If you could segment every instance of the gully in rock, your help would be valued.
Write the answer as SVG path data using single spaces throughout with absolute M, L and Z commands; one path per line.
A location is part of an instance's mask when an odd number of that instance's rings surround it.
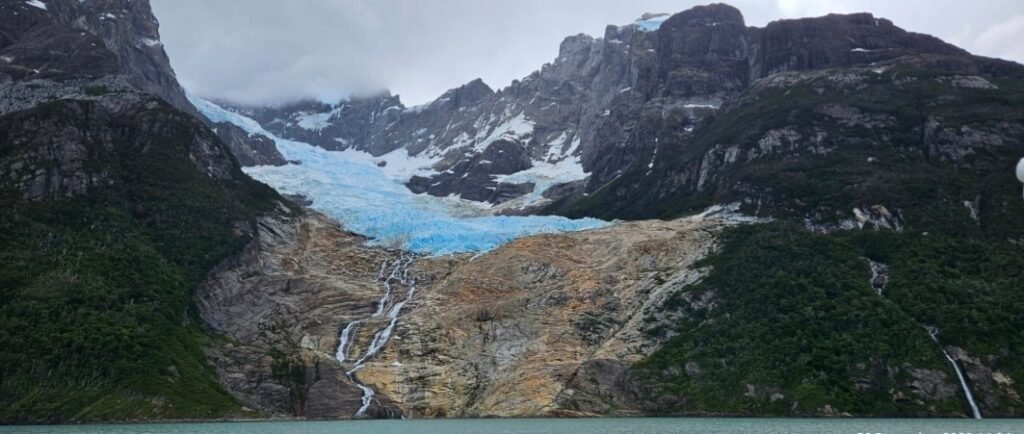
M 352 321 L 342 330 L 336 355 L 336 359 L 342 364 L 346 361 L 355 336 L 354 331 L 363 323 L 383 315 L 387 311 L 387 325 L 376 332 L 368 348 L 346 373 L 349 380 L 361 390 L 363 394 L 360 408 L 353 417 L 359 418 L 365 417 L 376 395 L 372 388 L 359 382 L 356 377 L 356 372 L 362 368 L 366 362 L 378 354 L 390 340 L 403 308 L 414 296 L 417 288 L 415 278 L 409 277 L 409 269 L 415 260 L 415 256 L 411 254 L 405 254 L 392 262 L 385 260 L 382 264 L 377 276 L 386 289 L 378 304 L 377 310 L 367 319 Z M 405 298 L 387 309 L 388 305 L 392 303 L 394 285 L 399 285 L 408 288 Z
M 939 328 L 931 326 L 933 327 L 927 327 L 928 332 L 932 340 L 937 344 L 938 344 L 945 357 L 952 366 L 958 378 L 972 412 L 972 416 L 976 419 L 982 419 L 981 413 L 975 401 L 972 393 L 966 381 L 965 375 L 956 360 L 947 352 L 938 339 L 940 332 Z

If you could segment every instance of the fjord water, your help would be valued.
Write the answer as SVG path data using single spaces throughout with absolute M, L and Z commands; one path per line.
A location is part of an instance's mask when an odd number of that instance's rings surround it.
M 263 422 L 239 423 L 116 425 L 0 427 L 0 433 L 53 434 L 412 434 L 694 434 L 856 434 L 860 433 L 917 434 L 967 433 L 976 434 L 1013 434 L 1024 433 L 1024 420 L 916 419 L 772 419 L 653 418 L 649 419 L 509 419 L 369 421 L 309 422 Z

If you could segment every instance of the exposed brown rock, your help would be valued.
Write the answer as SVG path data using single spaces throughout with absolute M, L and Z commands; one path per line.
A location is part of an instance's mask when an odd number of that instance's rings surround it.
M 373 388 L 377 395 L 368 415 L 375 417 L 507 416 L 637 414 L 629 366 L 653 352 L 661 342 L 643 333 L 645 312 L 703 275 L 693 264 L 713 250 L 718 232 L 735 223 L 724 217 L 695 217 L 672 222 L 643 222 L 617 225 L 606 229 L 563 235 L 546 235 L 520 239 L 485 255 L 419 259 L 413 272 L 419 279 L 419 293 L 407 307 L 389 344 L 357 373 L 358 381 Z M 361 392 L 344 374 L 353 359 L 361 356 L 386 319 L 370 318 L 383 291 L 377 275 L 384 260 L 394 260 L 396 253 L 363 245 L 365 239 L 346 232 L 322 216 L 311 214 L 291 220 L 278 218 L 261 220 L 255 241 L 239 257 L 216 270 L 197 295 L 203 320 L 225 339 L 209 349 L 222 383 L 246 406 L 270 413 L 322 418 L 350 418 L 359 409 Z M 357 329 L 344 368 L 335 358 L 341 328 L 355 320 L 365 320 Z M 298 361 L 305 373 L 300 385 L 280 376 L 281 363 Z

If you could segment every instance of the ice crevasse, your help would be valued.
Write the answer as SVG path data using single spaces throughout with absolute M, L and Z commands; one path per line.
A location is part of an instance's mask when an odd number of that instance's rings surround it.
M 330 151 L 304 143 L 283 139 L 265 130 L 256 121 L 189 94 L 190 101 L 211 121 L 232 123 L 250 134 L 262 134 L 272 139 L 283 156 L 290 161 L 299 162 L 279 167 L 265 166 L 245 168 L 247 174 L 285 194 L 302 195 L 312 202 L 312 208 L 338 220 L 346 229 L 371 238 L 371 244 L 399 247 L 417 253 L 433 255 L 487 251 L 520 237 L 536 234 L 577 231 L 603 227 L 608 223 L 597 219 L 571 219 L 554 216 L 501 216 L 483 215 L 478 206 L 468 201 L 414 194 L 402 184 L 412 173 L 430 171 L 428 161 L 420 162 L 405 155 L 405 150 L 400 149 L 387 156 L 399 161 L 380 168 L 369 154 L 357 151 Z

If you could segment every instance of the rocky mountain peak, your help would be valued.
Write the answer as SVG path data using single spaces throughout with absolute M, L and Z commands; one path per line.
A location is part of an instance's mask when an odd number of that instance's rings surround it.
M 658 32 L 657 46 L 659 78 L 667 83 L 665 89 L 669 95 L 682 96 L 691 96 L 728 91 L 736 91 L 746 86 L 748 45 L 745 21 L 739 9 L 723 4 L 703 5 L 674 15 L 665 21 Z
M 714 4 L 699 5 L 672 15 L 664 22 L 670 26 L 688 22 L 702 22 L 706 24 L 733 22 L 744 23 L 744 18 L 740 10 L 730 5 L 723 3 L 712 3 Z
M 793 70 L 805 70 L 873 63 L 915 54 L 936 54 L 958 56 L 970 55 L 964 50 L 946 43 L 932 36 L 908 32 L 896 26 L 889 20 L 876 17 L 869 13 L 833 14 L 821 17 L 775 21 L 762 28 L 751 29 L 751 55 L 752 75 L 754 79 L 766 77 L 777 72 Z
M 456 108 L 479 103 L 494 96 L 496 92 L 481 79 L 478 78 L 459 87 L 450 90 L 444 93 L 438 100 L 447 102 L 454 108 Z
M 104 77 L 123 76 L 130 86 L 160 97 L 180 109 L 194 115 L 198 114 L 187 99 L 177 80 L 159 36 L 159 23 L 153 14 L 148 0 L 41 0 L 25 1 L 17 0 L 0 3 L 0 55 L 4 59 L 0 67 L 24 79 L 45 79 L 63 82 Z M 96 86 L 121 87 L 115 83 L 107 82 Z

